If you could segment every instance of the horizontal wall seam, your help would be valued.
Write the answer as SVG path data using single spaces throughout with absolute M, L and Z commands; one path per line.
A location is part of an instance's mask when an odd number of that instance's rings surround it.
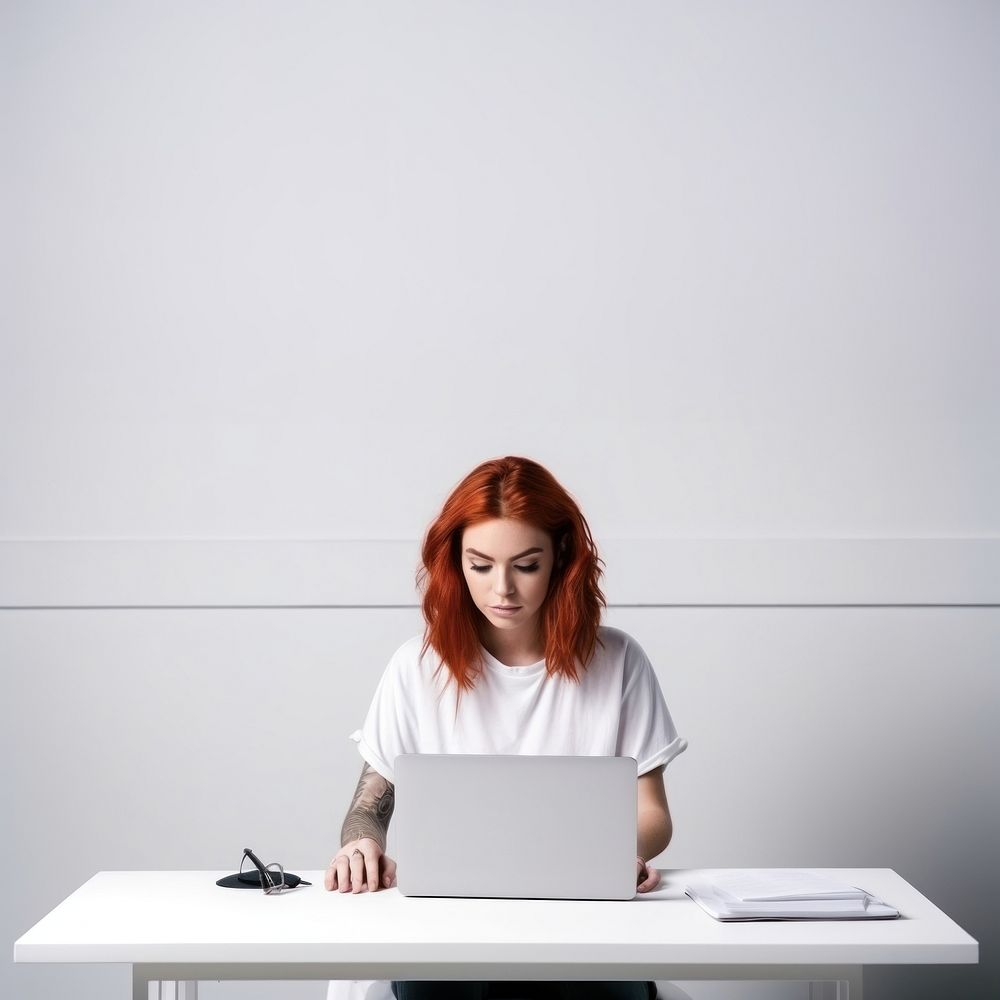
M 300 610 L 419 610 L 420 605 L 388 604 L 366 604 L 362 605 L 332 604 L 305 605 L 285 604 L 254 605 L 250 604 L 214 605 L 205 604 L 197 605 L 168 604 L 164 605 L 22 605 L 0 606 L 0 611 L 166 611 L 275 610 L 279 611 Z M 607 610 L 628 609 L 696 609 L 700 608 L 743 609 L 899 609 L 981 609 L 1000 608 L 1000 603 L 637 603 L 608 603 Z

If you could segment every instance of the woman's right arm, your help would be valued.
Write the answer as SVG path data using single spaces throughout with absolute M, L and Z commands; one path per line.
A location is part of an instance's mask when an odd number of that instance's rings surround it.
M 325 886 L 327 890 L 345 892 L 375 891 L 396 885 L 396 863 L 384 853 L 388 828 L 394 808 L 394 786 L 365 761 L 356 790 L 341 831 L 341 849 L 332 860 L 325 874 Z

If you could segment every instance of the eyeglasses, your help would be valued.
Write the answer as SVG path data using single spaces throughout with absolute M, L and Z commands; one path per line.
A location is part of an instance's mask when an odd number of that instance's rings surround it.
M 265 866 L 250 848 L 245 848 L 238 873 L 224 876 L 215 883 L 222 888 L 251 889 L 262 888 L 265 894 L 275 894 L 300 887 L 312 885 L 300 876 L 286 871 L 280 864 L 274 863 Z M 248 858 L 253 867 L 249 869 L 244 870 Z
M 244 865 L 248 858 L 259 874 L 261 888 L 265 894 L 279 893 L 304 883 L 296 876 L 286 877 L 283 866 L 277 863 L 272 863 L 265 866 L 250 848 L 245 847 L 238 877 L 244 876 Z M 247 880 L 241 878 L 242 882 Z

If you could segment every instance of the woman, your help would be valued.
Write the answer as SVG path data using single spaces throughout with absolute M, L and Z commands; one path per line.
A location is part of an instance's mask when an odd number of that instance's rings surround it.
M 362 730 L 352 735 L 365 762 L 342 831 L 342 844 L 325 874 L 326 889 L 346 892 L 374 891 L 395 885 L 396 865 L 384 852 L 394 801 L 394 759 L 400 753 L 452 753 L 610 755 L 634 757 L 638 763 L 637 891 L 649 892 L 661 878 L 644 860 L 662 853 L 671 838 L 672 826 L 662 778 L 663 767 L 687 745 L 676 733 L 654 672 L 640 646 L 622 631 L 601 626 L 600 560 L 587 523 L 574 500 L 546 469 L 529 459 L 508 457 L 480 464 L 456 487 L 425 536 L 420 577 L 426 630 L 397 650 L 379 684 Z M 642 1000 L 656 993 L 648 983 L 394 983 L 396 999 L 566 996 Z

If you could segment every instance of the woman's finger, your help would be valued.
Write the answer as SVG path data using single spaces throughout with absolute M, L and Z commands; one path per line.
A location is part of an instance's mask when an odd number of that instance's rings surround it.
M 364 860 L 367 871 L 367 889 L 373 892 L 378 890 L 379 886 L 379 860 L 381 855 L 381 851 L 378 846 L 372 841 L 366 841 L 363 850 L 364 856 Z
M 637 892 L 648 892 L 656 888 L 661 880 L 658 870 L 646 864 L 644 872 L 644 876 L 637 886 Z
M 338 891 L 343 892 L 349 892 L 351 887 L 350 870 L 350 859 L 345 855 L 341 854 L 336 857 L 336 882 Z
M 325 886 L 331 891 L 337 891 L 340 887 L 340 874 L 339 869 L 344 866 L 345 859 L 340 855 L 336 855 L 331 861 L 328 867 L 325 878 Z
M 366 860 L 364 854 L 359 847 L 352 850 L 350 857 L 350 889 L 352 893 L 359 893 L 365 886 L 365 868 Z
M 326 870 L 324 878 L 324 885 L 327 891 L 333 891 L 336 887 L 336 858 L 330 860 L 331 861 Z
M 395 861 L 386 855 L 383 855 L 383 868 L 382 885 L 386 888 L 390 888 L 396 885 L 396 874 L 397 866 Z

